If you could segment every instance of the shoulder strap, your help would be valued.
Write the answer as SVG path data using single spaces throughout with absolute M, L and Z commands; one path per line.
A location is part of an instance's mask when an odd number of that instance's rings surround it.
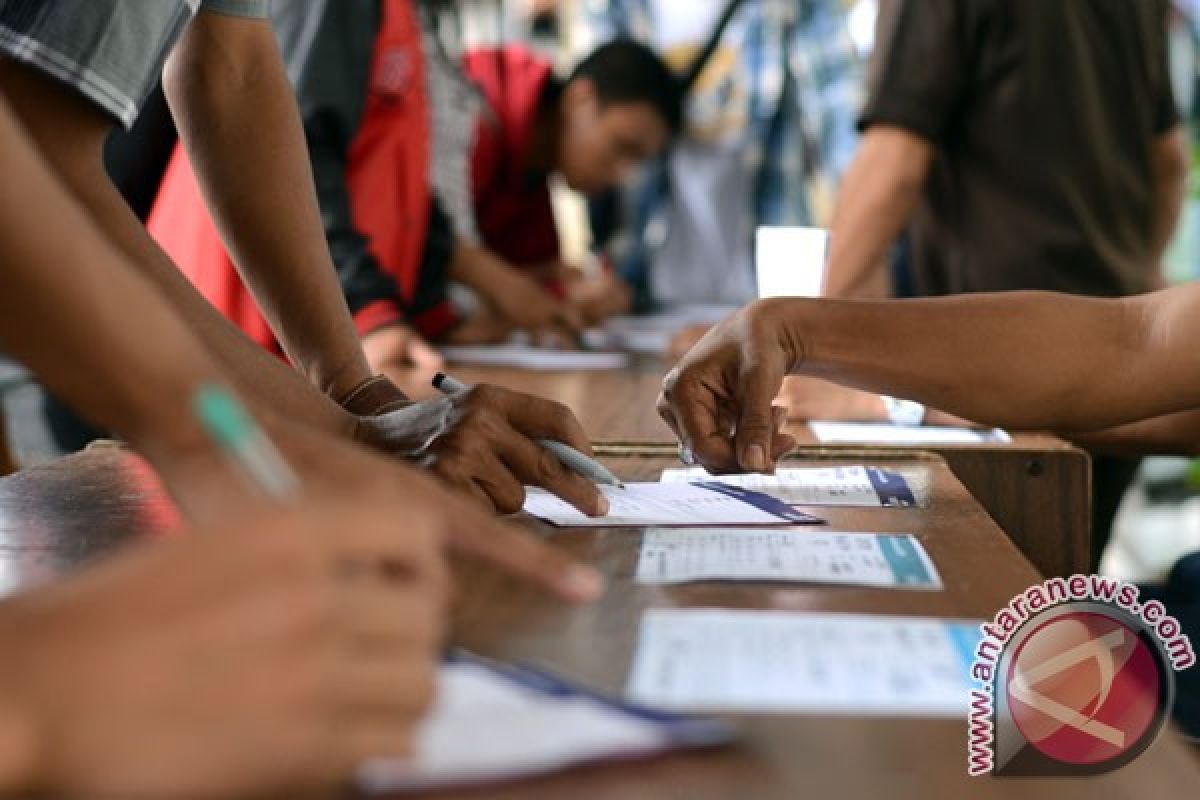
M 729 0 L 723 12 L 704 46 L 681 76 L 680 81 L 680 89 L 683 94 L 689 93 L 716 51 L 733 17 L 743 4 L 745 0 Z

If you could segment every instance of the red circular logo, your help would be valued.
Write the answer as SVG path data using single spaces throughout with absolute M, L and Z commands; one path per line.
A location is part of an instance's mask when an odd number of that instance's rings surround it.
M 1027 743 L 1050 759 L 1070 765 L 1099 765 L 1145 748 L 1162 724 L 1162 700 L 1165 687 L 1160 661 L 1149 642 L 1136 630 L 1115 617 L 1091 611 L 1075 611 L 1055 616 L 1038 625 L 1021 642 L 1010 662 L 1006 678 L 1006 691 L 1011 717 Z

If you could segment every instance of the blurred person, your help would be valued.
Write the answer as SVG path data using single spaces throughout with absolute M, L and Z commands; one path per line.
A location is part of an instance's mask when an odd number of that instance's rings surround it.
M 1088 0 L 1072 3 L 995 0 L 885 0 L 881 5 L 867 103 L 860 122 L 864 136 L 843 184 L 833 222 L 825 294 L 832 297 L 876 297 L 889 295 L 888 251 L 903 230 L 903 270 L 917 296 L 1026 289 L 1104 296 L 1137 295 L 1163 286 L 1162 261 L 1178 221 L 1186 187 L 1188 157 L 1168 68 L 1166 0 Z M 1138 460 L 1096 458 L 1095 543 L 1102 549 L 1122 494 L 1137 472 Z
M 608 221 L 598 225 L 597 240 L 635 291 L 636 309 L 692 304 L 738 305 L 756 296 L 752 243 L 758 226 L 820 225 L 825 199 L 850 160 L 857 138 L 854 125 L 859 108 L 861 60 L 848 27 L 848 11 L 842 0 L 745 0 L 735 10 L 687 96 L 684 133 L 665 159 L 624 191 Z M 581 4 L 582 48 L 615 35 L 629 35 L 657 49 L 679 74 L 688 69 L 717 30 L 718 21 L 729 6 L 728 0 L 681 3 L 670 0 L 602 0 Z
M 517 329 L 573 341 L 589 316 L 623 308 L 620 282 L 601 280 L 601 287 L 617 297 L 615 304 L 590 284 L 568 280 L 566 290 L 555 283 L 564 273 L 546 179 L 555 172 L 582 190 L 603 189 L 664 146 L 679 118 L 672 76 L 651 52 L 631 42 L 613 42 L 583 61 L 564 82 L 555 77 L 548 63 L 520 48 L 481 51 L 468 56 L 466 74 L 480 81 L 484 108 L 470 156 L 471 207 L 452 218 L 429 188 L 430 156 L 444 146 L 441 139 L 429 143 L 441 109 L 431 110 L 426 71 L 444 54 L 424 52 L 417 10 L 409 0 L 392 0 L 375 13 L 373 4 L 283 2 L 275 5 L 275 24 L 298 96 L 317 179 L 323 221 L 343 289 L 373 368 L 392 374 L 403 352 L 394 327 L 406 319 L 431 340 L 455 343 L 498 341 Z M 260 315 L 208 217 L 182 151 L 177 154 L 152 216 L 150 229 L 204 294 L 257 342 L 278 352 L 273 332 Z M 447 288 L 453 279 L 478 292 L 482 306 L 466 313 L 451 304 Z M 589 299 L 575 308 L 572 301 L 583 293 Z
M 153 5 L 153 11 L 112 0 L 101 2 L 4 0 L 0 4 L 0 89 L 63 185 L 139 272 L 135 282 L 144 282 L 178 314 L 252 408 L 266 418 L 287 420 L 287 435 L 297 428 L 353 440 L 424 466 L 470 496 L 507 512 L 520 508 L 524 484 L 548 483 L 592 514 L 604 511 L 605 501 L 592 484 L 543 458 L 533 438 L 551 436 L 589 450 L 584 433 L 566 408 L 490 387 L 413 404 L 387 379 L 372 373 L 342 296 L 324 239 L 296 109 L 262 0 L 207 0 L 199 6 L 180 1 Z M 208 202 L 295 369 L 263 352 L 213 310 L 158 248 L 103 172 L 103 145 L 114 124 L 130 125 L 165 64 L 163 85 L 183 142 L 199 170 Z M 532 426 L 523 413 L 533 403 L 548 413 Z

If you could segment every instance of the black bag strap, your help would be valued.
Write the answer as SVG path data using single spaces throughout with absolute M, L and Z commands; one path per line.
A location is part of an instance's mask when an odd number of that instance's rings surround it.
M 745 0 L 729 0 L 704 46 L 685 71 L 680 77 L 680 93 L 685 95 L 689 93 L 705 69 L 718 48 L 723 37 L 733 17 L 743 4 Z

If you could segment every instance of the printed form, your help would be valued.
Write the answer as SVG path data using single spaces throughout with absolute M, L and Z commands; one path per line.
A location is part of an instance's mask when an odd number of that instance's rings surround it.
M 968 709 L 969 673 L 980 624 L 929 618 L 855 614 L 699 609 L 652 610 L 643 615 L 637 649 L 628 684 L 628 695 L 636 701 L 667 709 L 716 712 L 843 714 L 874 716 L 965 717 Z
M 916 538 L 908 534 L 836 533 L 758 529 L 730 529 L 674 530 L 651 529 L 643 536 L 636 576 L 638 584 L 676 584 L 700 581 L 784 581 L 867 586 L 871 587 L 938 590 L 943 584 L 929 556 Z
M 928 505 L 928 476 L 921 485 L 898 472 L 873 467 L 853 466 L 826 468 L 779 468 L 774 475 L 756 474 L 712 476 L 702 467 L 664 470 L 660 480 L 665 483 L 693 482 L 700 481 L 724 483 L 766 493 L 790 505 L 858 507 L 907 507 Z
M 628 483 L 624 488 L 605 486 L 598 487 L 610 501 L 610 511 L 606 516 L 594 518 L 585 515 L 544 489 L 528 486 L 524 512 L 555 525 L 567 527 L 723 526 L 805 524 L 821 524 L 823 520 L 796 510 L 784 502 L 765 494 L 719 483 Z

